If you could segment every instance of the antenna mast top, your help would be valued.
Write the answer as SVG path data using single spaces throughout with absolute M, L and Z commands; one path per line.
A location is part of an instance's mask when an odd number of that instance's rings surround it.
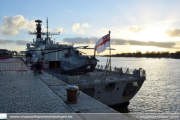
M 47 20 L 46 23 L 47 21 L 47 39 L 48 39 L 48 16 L 46 20 Z
M 52 33 L 48 32 L 48 16 L 46 20 L 47 26 L 47 32 L 40 31 L 43 29 L 41 29 L 41 25 L 42 21 L 40 20 L 36 20 L 34 21 L 38 24 L 36 24 L 37 28 L 36 26 L 37 33 L 36 31 L 32 32 L 29 31 L 30 36 L 31 35 L 35 35 L 38 37 L 36 38 L 41 38 L 41 35 L 47 35 L 47 40 L 49 40 L 49 35 L 59 35 L 60 33 L 61 32 L 56 33 L 58 32 L 50 32 Z
M 41 33 L 42 35 L 41 30 L 41 25 L 42 21 L 40 20 L 36 20 L 34 21 L 38 24 L 35 25 L 37 26 L 36 29 L 38 31 L 30 34 L 36 34 L 37 39 L 38 38 L 41 38 Z

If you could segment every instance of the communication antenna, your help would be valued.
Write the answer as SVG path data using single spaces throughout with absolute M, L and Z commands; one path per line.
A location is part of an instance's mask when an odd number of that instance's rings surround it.
M 47 24 L 47 40 L 48 40 L 48 16 L 46 20 L 47 20 L 46 22 Z
M 42 21 L 40 20 L 36 20 L 34 21 L 38 24 L 36 24 L 37 28 L 36 26 L 36 31 L 33 32 L 29 31 L 29 34 L 32 35 L 36 35 L 37 37 L 35 38 L 41 38 L 42 35 L 46 35 L 45 39 L 46 38 L 49 44 L 49 36 L 50 34 L 52 39 L 52 35 L 58 35 L 61 33 L 59 32 L 49 32 L 48 29 L 48 16 L 46 19 L 47 29 L 48 30 L 43 32 L 42 30 L 41 32 L 42 28 L 41 30 L 41 25 Z

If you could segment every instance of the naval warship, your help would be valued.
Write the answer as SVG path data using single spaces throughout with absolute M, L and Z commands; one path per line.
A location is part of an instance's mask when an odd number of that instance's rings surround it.
M 88 56 L 82 55 L 78 48 L 85 49 L 87 48 L 87 46 L 79 47 L 74 47 L 73 44 L 69 45 L 61 44 L 53 42 L 54 41 L 50 39 L 49 35 L 59 35 L 60 33 L 51 32 L 53 33 L 48 32 L 48 19 L 47 22 L 47 32 L 41 32 L 41 26 L 42 20 L 35 20 L 37 28 L 35 32 L 28 32 L 32 35 L 36 35 L 36 39 L 31 43 L 26 44 L 27 48 L 26 57 L 26 63 L 31 63 L 35 62 L 40 59 L 44 62 L 45 69 L 48 73 L 53 75 L 59 79 L 67 83 L 67 84 L 74 85 L 78 86 L 81 91 L 99 101 L 109 106 L 115 106 L 119 105 L 128 106 L 130 101 L 136 94 L 140 89 L 144 82 L 146 78 L 146 72 L 142 68 L 136 69 L 131 70 L 127 68 L 119 68 L 115 67 L 109 68 L 111 67 L 101 65 L 97 65 L 98 61 L 95 56 Z M 45 38 L 42 37 L 44 34 Z

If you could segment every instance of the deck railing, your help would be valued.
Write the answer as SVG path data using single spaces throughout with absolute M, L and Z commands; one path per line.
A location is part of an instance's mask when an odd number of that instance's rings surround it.
M 3 71 L 20 71 L 21 72 L 26 71 L 26 73 L 28 69 L 24 63 L 20 62 L 0 62 L 0 69 L 1 75 Z
M 146 75 L 145 70 L 144 70 L 141 68 L 137 70 L 136 69 L 122 68 L 112 67 L 111 78 L 110 76 L 110 72 L 108 71 L 107 70 L 105 74 L 104 66 L 100 66 L 99 68 L 97 65 L 97 70 L 96 68 L 94 72 L 91 72 L 85 75 L 72 76 L 64 75 L 52 72 L 48 72 L 51 74 L 61 80 L 67 83 L 67 84 L 76 85 L 82 88 L 83 86 L 87 86 L 91 87 L 95 85 L 105 84 L 105 83 L 110 81 L 113 80 L 121 81 L 122 80 L 127 80 L 127 78 L 137 78 L 146 77 Z
M 34 70 L 32 69 L 31 68 L 32 64 L 25 64 L 22 62 L 0 62 L 0 69 L 1 75 L 3 71 L 17 71 L 24 72 L 25 70 L 25 72 Z M 45 63 L 42 63 L 42 70 L 45 71 Z

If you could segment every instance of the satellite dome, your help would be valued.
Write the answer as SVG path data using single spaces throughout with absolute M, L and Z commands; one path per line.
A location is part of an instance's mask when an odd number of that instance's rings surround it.
M 30 43 L 27 43 L 26 45 L 29 50 L 30 47 Z

